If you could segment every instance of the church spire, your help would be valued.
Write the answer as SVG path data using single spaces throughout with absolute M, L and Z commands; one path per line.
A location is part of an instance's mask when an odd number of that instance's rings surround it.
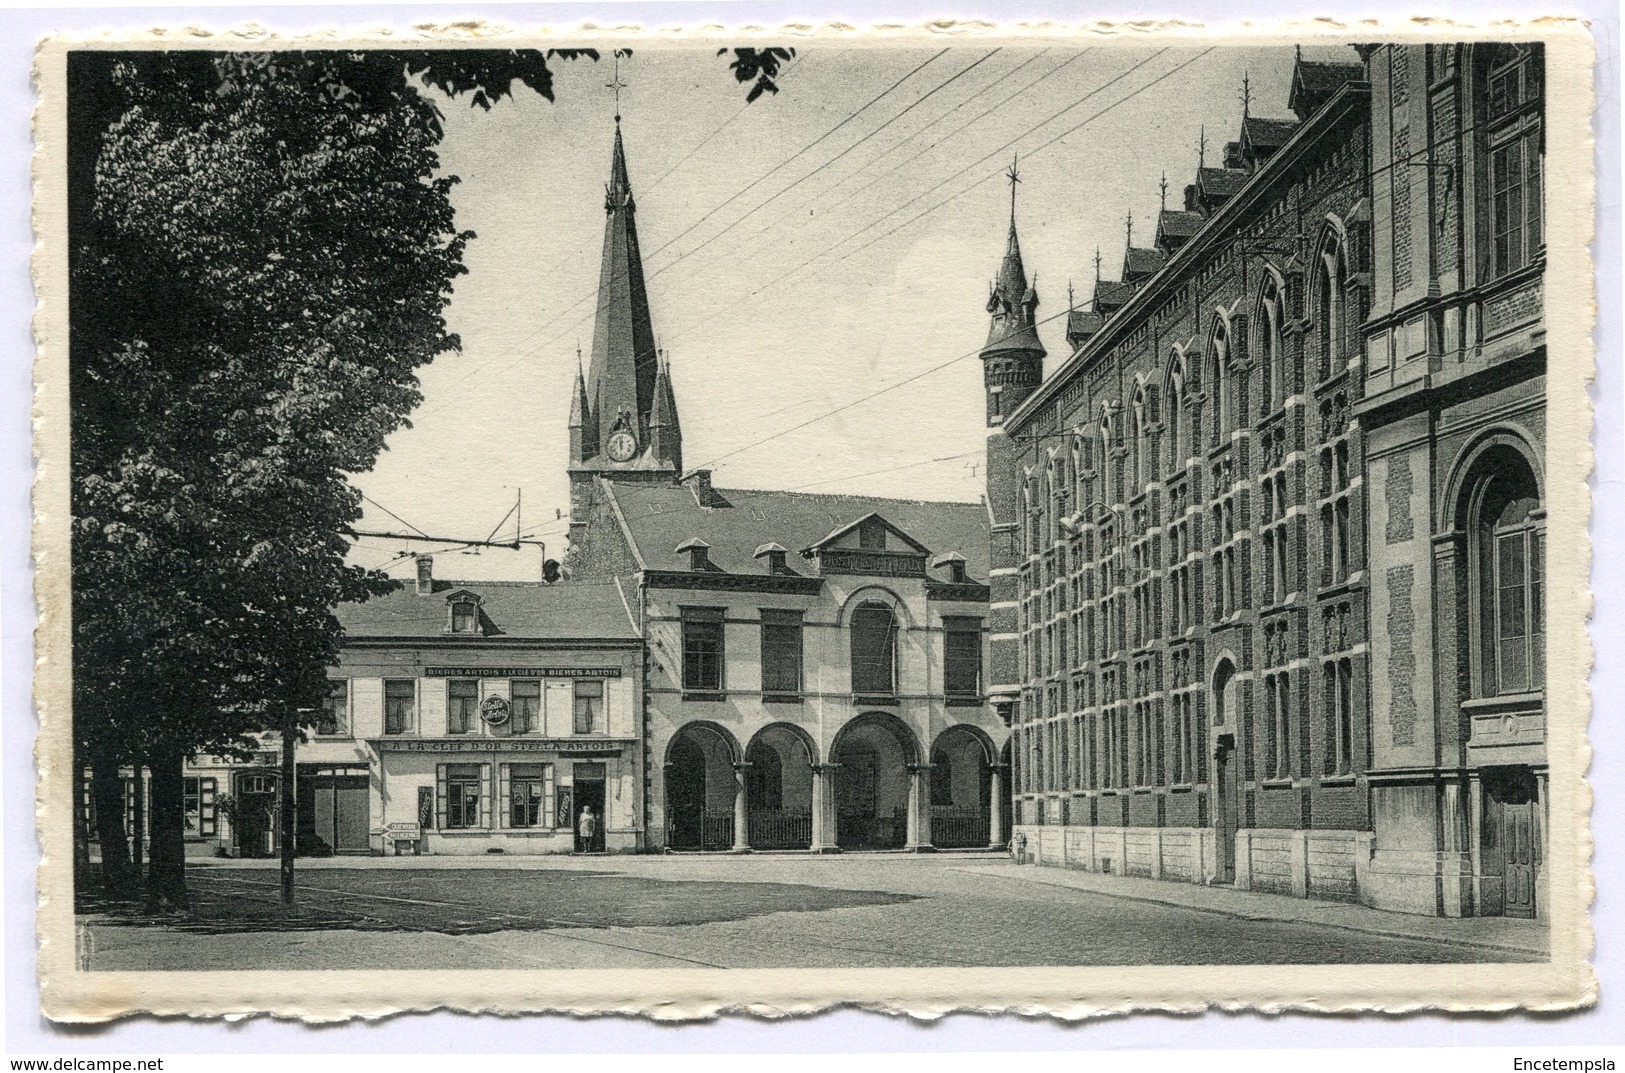
M 651 422 L 657 403 L 658 360 L 635 219 L 636 207 L 628 171 L 621 124 L 617 114 L 604 204 L 606 217 L 594 329 L 581 406 L 589 411 L 582 427 L 582 450 L 572 455 L 573 466 L 592 460 L 594 470 L 675 470 L 666 458 L 656 458 L 651 451 Z M 609 85 L 618 97 L 623 84 L 618 73 Z

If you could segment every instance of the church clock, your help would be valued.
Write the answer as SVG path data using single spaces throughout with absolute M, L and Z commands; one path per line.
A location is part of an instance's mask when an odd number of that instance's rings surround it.
M 637 449 L 637 442 L 634 436 L 628 431 L 622 429 L 616 431 L 609 437 L 607 446 L 610 457 L 617 462 L 626 462 L 633 457 Z

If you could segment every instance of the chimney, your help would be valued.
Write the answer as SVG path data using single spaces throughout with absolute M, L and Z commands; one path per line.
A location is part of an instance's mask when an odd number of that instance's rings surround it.
M 690 570 L 697 572 L 705 572 L 713 569 L 708 554 L 710 546 L 705 542 L 697 538 L 691 538 L 674 549 L 678 553 L 688 552 L 690 556 Z
M 694 496 L 698 506 L 705 508 L 730 507 L 731 503 L 712 487 L 712 471 L 705 469 L 697 469 L 680 478 L 680 483 L 688 487 Z
M 937 557 L 932 566 L 940 569 L 946 569 L 949 574 L 949 580 L 956 583 L 964 583 L 967 579 L 965 557 L 956 552 L 949 552 Z
M 433 591 L 433 556 L 426 554 L 415 555 L 416 569 L 416 581 L 415 590 L 418 595 L 430 595 Z
M 755 550 L 753 557 L 759 560 L 766 558 L 765 566 L 767 573 L 775 575 L 782 575 L 790 572 L 786 564 L 788 549 L 777 543 L 765 543 Z

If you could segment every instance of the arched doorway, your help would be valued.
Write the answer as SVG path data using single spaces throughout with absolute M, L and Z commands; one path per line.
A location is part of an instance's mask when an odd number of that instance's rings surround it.
M 931 751 L 931 842 L 938 848 L 985 847 L 996 841 L 991 830 L 991 741 L 978 729 L 967 724 L 947 728 L 937 737 Z
M 752 739 L 746 753 L 747 768 L 746 783 L 749 846 L 754 849 L 808 849 L 812 840 L 812 822 L 814 745 L 804 732 L 787 724 L 773 724 L 759 731 Z
M 735 739 L 725 729 L 709 723 L 697 722 L 683 726 L 668 747 L 665 775 L 668 847 L 679 850 L 725 850 L 735 846 L 734 823 L 737 782 L 735 767 L 739 753 Z
M 919 749 L 913 733 L 896 716 L 881 712 L 868 712 L 853 719 L 840 729 L 831 749 L 832 762 L 837 765 L 835 785 L 836 843 L 843 850 L 899 849 L 907 845 L 909 800 L 911 784 L 910 766 L 918 763 Z

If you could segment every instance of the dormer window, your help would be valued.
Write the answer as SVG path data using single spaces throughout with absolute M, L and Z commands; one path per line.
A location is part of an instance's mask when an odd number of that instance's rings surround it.
M 480 632 L 480 597 L 463 589 L 448 596 L 448 630 L 456 634 L 472 634 Z

